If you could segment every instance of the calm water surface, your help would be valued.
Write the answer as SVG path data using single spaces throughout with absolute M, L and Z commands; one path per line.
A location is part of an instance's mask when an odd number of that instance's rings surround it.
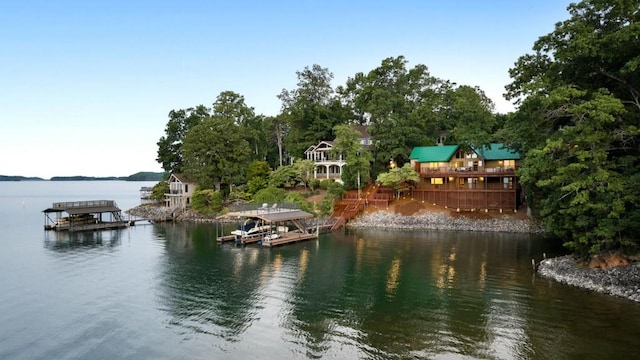
M 587 292 L 534 276 L 530 259 L 563 252 L 554 242 L 527 235 L 451 232 L 345 231 L 314 240 L 272 249 L 216 243 L 216 226 L 173 224 L 135 226 L 125 230 L 74 234 L 45 232 L 42 210 L 57 201 L 113 199 L 125 210 L 139 204 L 139 188 L 153 183 L 114 182 L 0 182 L 0 359 L 288 359 L 313 358 L 361 359 L 583 359 L 634 358 L 640 349 L 640 305 L 630 301 Z

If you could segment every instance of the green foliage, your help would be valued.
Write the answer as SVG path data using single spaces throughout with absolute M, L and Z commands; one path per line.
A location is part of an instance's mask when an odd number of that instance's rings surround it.
M 347 81 L 346 87 L 339 90 L 350 103 L 362 123 L 367 119 L 371 125 L 369 131 L 376 144 L 374 156 L 378 169 L 383 169 L 391 158 L 404 161 L 413 147 L 433 143 L 439 129 L 434 110 L 440 102 L 443 82 L 430 75 L 426 66 L 418 65 L 410 69 L 406 67 L 407 62 L 404 57 L 400 57 L 384 59 L 380 66 L 367 73 L 358 73 Z
M 305 201 L 305 199 L 304 195 L 298 192 L 289 192 L 286 196 L 284 200 L 285 202 L 290 203 L 298 204 L 299 205 L 301 210 L 311 213 L 315 212 L 311 204 Z
M 260 177 L 255 177 L 247 183 L 246 188 L 247 192 L 251 194 L 254 194 L 260 190 L 265 189 L 268 185 L 267 180 L 264 179 Z
M 286 124 L 286 137 L 284 141 L 289 154 L 297 158 L 302 158 L 304 151 L 310 146 L 324 140 L 332 138 L 332 128 L 338 124 L 345 123 L 349 119 L 350 113 L 335 94 L 331 84 L 334 75 L 326 68 L 314 64 L 311 68 L 306 67 L 301 71 L 296 72 L 298 81 L 296 90 L 283 90 L 278 97 L 282 102 L 283 113 L 279 116 Z
M 127 177 L 126 180 L 129 181 L 162 181 L 166 176 L 167 178 L 167 173 L 157 172 L 138 172 Z
M 221 183 L 231 184 L 241 177 L 245 170 L 250 150 L 247 142 L 243 137 L 236 124 L 231 119 L 216 117 L 206 118 L 202 123 L 195 126 L 190 130 L 185 138 L 182 149 L 184 157 L 184 173 L 197 180 L 198 184 L 204 188 L 214 188 Z
M 296 170 L 293 165 L 290 165 L 281 167 L 270 173 L 268 183 L 270 187 L 274 187 L 289 188 L 294 187 L 300 180 L 299 174 Z
M 326 197 L 327 197 L 334 201 L 342 198 L 343 195 L 346 191 L 343 185 L 337 182 L 330 182 L 327 187 L 327 193 Z
M 278 203 L 283 201 L 285 197 L 286 193 L 284 189 L 279 188 L 271 186 L 266 188 L 259 191 L 253 195 L 252 199 L 252 203 L 258 204 L 271 203 Z
M 296 160 L 292 167 L 296 175 L 297 179 L 300 179 L 305 185 L 305 187 L 311 188 L 312 191 L 315 188 L 311 187 L 316 182 L 312 182 L 315 169 L 315 164 L 313 161 L 304 159 L 305 160 Z
M 224 196 L 221 191 L 217 191 L 210 189 L 196 189 L 194 192 L 191 205 L 193 209 L 199 213 L 207 215 L 215 214 L 219 213 L 222 209 L 224 200 Z
M 253 193 L 250 193 L 245 185 L 241 185 L 237 186 L 233 186 L 227 197 L 227 202 L 244 201 L 248 201 L 250 200 Z
M 387 172 L 379 174 L 375 181 L 385 186 L 391 187 L 396 190 L 396 193 L 399 198 L 400 194 L 400 190 L 404 187 L 411 182 L 418 182 L 420 178 L 419 174 L 412 168 L 410 163 L 406 163 L 403 167 L 397 167 L 393 168 Z
M 572 18 L 556 24 L 554 32 L 539 38 L 534 45 L 534 54 L 522 56 L 510 72 L 514 82 L 507 86 L 508 96 L 521 104 L 518 113 L 506 118 L 503 136 L 510 134 L 512 143 L 519 143 L 517 149 L 528 154 L 519 171 L 523 185 L 527 188 L 529 203 L 542 218 L 548 229 L 562 239 L 568 247 L 580 255 L 616 250 L 627 250 L 638 246 L 640 229 L 640 157 L 638 124 L 640 120 L 640 69 L 639 65 L 640 43 L 640 24 L 638 16 L 639 0 L 585 0 L 568 7 Z
M 170 173 L 173 172 L 179 173 L 183 171 L 183 162 L 184 162 L 182 150 L 183 142 L 190 129 L 199 124 L 206 118 L 210 116 L 210 110 L 201 105 L 199 107 L 177 110 L 172 110 L 169 114 L 169 120 L 165 129 L 165 135 L 161 137 L 157 144 L 158 145 L 157 160 L 165 171 Z
M 359 141 L 360 133 L 345 125 L 337 125 L 334 129 L 336 136 L 334 142 L 333 152 L 335 156 L 342 155 L 345 160 L 346 164 L 343 168 L 342 176 L 341 177 L 345 187 L 353 189 L 368 183 L 371 179 L 370 172 L 371 164 L 373 160 L 372 154 L 369 150 L 365 150 Z
M 151 196 L 150 194 L 150 199 L 155 200 L 161 201 L 165 199 L 165 194 L 168 194 L 170 190 L 168 181 L 164 180 L 159 182 L 153 186 Z
M 245 172 L 245 176 L 248 181 L 250 181 L 255 178 L 259 178 L 265 180 L 268 178 L 271 171 L 269 164 L 265 161 L 259 160 L 253 160 L 248 164 Z
M 322 201 L 320 205 L 320 214 L 323 216 L 330 216 L 333 212 L 334 201 L 333 199 L 329 197 L 325 197 Z
M 333 183 L 336 182 L 332 179 L 322 179 L 324 180 L 320 180 L 319 188 L 323 190 L 328 190 L 329 186 Z

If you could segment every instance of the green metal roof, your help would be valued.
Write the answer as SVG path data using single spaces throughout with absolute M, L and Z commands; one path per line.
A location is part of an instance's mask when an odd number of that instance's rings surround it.
M 448 162 L 455 153 L 459 147 L 458 145 L 446 145 L 442 146 L 436 146 L 414 147 L 408 158 L 412 160 L 416 160 L 419 162 Z
M 519 160 L 520 156 L 518 152 L 507 148 L 501 143 L 493 143 L 488 146 L 484 146 L 480 149 L 473 149 L 477 154 L 485 160 Z

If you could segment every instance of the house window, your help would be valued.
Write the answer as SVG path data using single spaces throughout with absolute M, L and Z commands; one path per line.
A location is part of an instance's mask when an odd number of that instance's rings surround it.
M 511 170 L 515 169 L 515 160 L 504 160 L 503 162 L 505 170 Z
M 188 188 L 188 184 L 185 184 L 184 187 L 186 193 L 190 192 L 189 191 Z
M 513 187 L 513 178 L 511 177 L 507 177 L 503 178 L 503 185 L 504 189 L 512 189 Z
M 442 185 L 443 183 L 443 178 L 431 178 L 430 181 L 431 179 L 431 184 L 436 185 Z

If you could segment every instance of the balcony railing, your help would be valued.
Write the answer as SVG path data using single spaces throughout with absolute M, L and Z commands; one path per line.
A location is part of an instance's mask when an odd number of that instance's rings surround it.
M 515 169 L 512 167 L 484 167 L 478 166 L 476 167 L 442 167 L 423 169 L 419 171 L 420 175 L 424 177 L 428 177 L 451 176 L 464 177 L 483 176 L 500 175 L 504 174 L 509 175 L 515 174 Z

